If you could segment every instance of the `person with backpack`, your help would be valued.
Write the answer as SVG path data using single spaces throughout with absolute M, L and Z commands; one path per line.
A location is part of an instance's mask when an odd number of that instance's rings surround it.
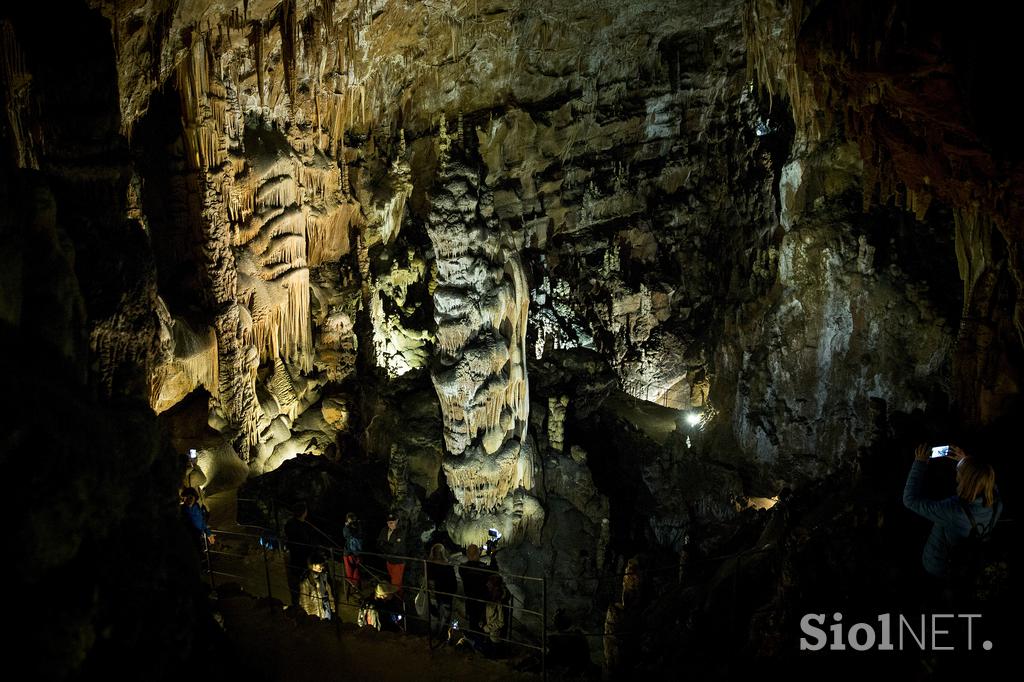
M 919 445 L 915 453 L 915 459 L 905 485 L 903 501 L 907 508 L 933 522 L 931 532 L 923 550 L 922 561 L 925 571 L 933 577 L 944 602 L 948 602 L 970 591 L 975 575 L 971 575 L 970 566 L 977 565 L 978 557 L 969 555 L 978 552 L 976 541 L 992 532 L 1001 511 L 1001 504 L 997 497 L 994 469 L 990 465 L 969 456 L 958 446 L 949 446 L 947 454 L 942 457 L 956 460 L 956 494 L 940 500 L 928 499 L 923 493 L 925 475 L 931 456 L 927 446 Z
M 453 600 L 458 587 L 455 567 L 449 563 L 448 554 L 443 544 L 435 543 L 431 549 L 428 561 L 425 565 L 427 584 L 433 596 L 436 606 L 437 623 L 435 626 L 439 635 L 448 631 L 453 612 Z
M 359 555 L 363 548 L 362 543 L 362 533 L 357 515 L 353 512 L 347 512 L 343 531 L 344 542 L 343 553 L 343 560 L 346 577 L 346 594 L 353 592 L 358 593 L 360 586 L 360 567 L 361 559 Z

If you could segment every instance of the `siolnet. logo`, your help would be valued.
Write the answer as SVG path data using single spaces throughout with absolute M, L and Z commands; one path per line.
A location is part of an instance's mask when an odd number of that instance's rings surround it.
M 800 651 L 820 651 L 826 649 L 830 651 L 902 651 L 906 650 L 937 651 L 977 651 L 979 645 L 976 635 L 976 629 L 982 618 L 981 614 L 921 614 L 909 617 L 900 614 L 884 613 L 877 616 L 876 622 L 858 622 L 846 627 L 843 622 L 843 613 L 835 612 L 831 617 L 832 623 L 826 626 L 827 616 L 823 613 L 804 614 L 800 622 Z M 980 642 L 980 650 L 990 651 L 994 644 L 987 638 Z

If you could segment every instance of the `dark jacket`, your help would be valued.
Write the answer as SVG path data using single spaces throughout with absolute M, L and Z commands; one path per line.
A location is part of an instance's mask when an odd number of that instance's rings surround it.
M 488 599 L 487 581 L 497 571 L 493 554 L 488 565 L 480 561 L 467 561 L 459 567 L 458 572 L 463 584 L 465 596 L 475 599 L 484 600 Z
M 437 597 L 439 601 L 450 603 L 453 598 L 451 595 L 457 594 L 457 580 L 454 566 L 446 564 L 436 563 L 432 561 L 427 561 L 426 566 L 428 583 L 431 589 L 444 594 L 438 594 Z
M 286 547 L 290 555 L 289 563 L 300 570 L 304 571 L 310 556 L 315 549 L 314 545 L 318 544 L 318 538 L 312 526 L 296 517 L 292 517 L 285 525 Z
M 949 575 L 949 558 L 951 549 L 964 540 L 970 534 L 972 526 L 961 504 L 959 497 L 955 495 L 941 500 L 930 500 L 923 496 L 923 484 L 928 462 L 915 460 L 907 478 L 903 499 L 905 507 L 934 522 L 930 535 L 924 547 L 922 561 L 925 570 L 932 575 L 943 578 Z M 980 496 L 969 505 L 977 525 L 992 529 L 1002 508 L 998 498 L 993 507 L 985 507 Z
M 358 527 L 350 524 L 346 524 L 343 529 L 344 545 L 343 554 L 347 556 L 352 555 L 358 555 L 362 550 L 362 535 Z
M 407 542 L 406 531 L 399 523 L 389 540 L 388 535 L 389 528 L 386 525 L 381 531 L 377 539 L 377 551 L 382 554 L 395 556 L 390 556 L 386 559 L 391 563 L 398 564 L 404 563 L 404 559 L 398 557 L 407 556 Z

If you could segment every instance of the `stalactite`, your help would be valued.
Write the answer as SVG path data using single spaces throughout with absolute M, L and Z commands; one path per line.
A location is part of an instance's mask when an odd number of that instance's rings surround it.
M 218 346 L 214 328 L 206 328 L 197 334 L 183 319 L 176 319 L 173 328 L 175 349 L 174 360 L 193 385 L 202 385 L 213 395 L 219 394 L 219 381 Z
M 298 189 L 295 181 L 291 174 L 283 174 L 263 182 L 260 186 L 256 196 L 256 204 L 257 210 L 284 207 L 298 203 Z
M 281 408 L 283 414 L 287 415 L 291 421 L 297 417 L 298 399 L 292 379 L 283 362 L 279 358 L 274 361 L 273 371 L 266 385 L 268 390 Z
M 305 201 L 311 200 L 321 202 L 326 202 L 329 194 L 334 191 L 340 181 L 339 175 L 340 171 L 337 167 L 326 169 L 300 165 L 298 176 L 299 184 L 305 191 Z
M 289 233 L 273 239 L 264 256 L 262 261 L 265 266 L 282 264 L 295 265 L 300 261 L 304 263 L 306 255 L 306 244 L 304 235 Z
M 955 231 L 955 247 L 960 274 L 964 287 L 962 315 L 966 318 L 971 317 L 975 286 L 994 264 L 991 241 L 993 230 L 991 221 L 980 215 L 976 206 L 968 209 L 958 209 L 953 211 Z
M 247 346 L 255 346 L 255 341 L 253 327 L 253 318 L 248 308 L 242 304 L 236 303 L 235 305 L 238 315 L 238 326 L 239 336 L 243 344 Z
M 465 324 L 443 322 L 438 324 L 437 337 L 438 345 L 445 354 L 451 356 L 456 354 L 470 339 L 472 332 Z
M 248 224 L 243 226 L 239 231 L 240 237 L 249 237 L 240 241 L 238 245 L 244 245 L 251 253 L 260 258 L 266 254 L 273 240 L 283 235 L 292 234 L 299 234 L 303 233 L 304 217 L 301 210 L 294 206 L 267 213 L 258 213 L 254 215 Z
M 446 121 L 445 115 L 442 113 L 439 120 L 438 139 L 438 161 L 441 175 L 445 173 L 451 144 L 451 140 L 447 132 Z
M 260 234 L 264 224 L 262 220 L 253 218 L 245 222 L 241 225 L 236 224 L 232 234 L 232 244 L 235 246 L 241 246 L 249 243 L 253 240 Z M 245 215 L 239 210 L 236 214 L 239 216 Z
M 412 185 L 408 182 L 403 182 L 398 185 L 394 194 L 389 198 L 384 211 L 384 220 L 381 230 L 382 240 L 386 244 L 398 235 L 400 229 L 406 202 L 412 191 Z
M 923 221 L 929 207 L 930 207 L 933 196 L 928 192 L 920 193 L 908 188 L 906 194 L 906 206 L 907 210 L 913 213 L 916 220 Z
M 344 202 L 326 217 L 312 212 L 306 218 L 306 233 L 308 248 L 308 263 L 312 268 L 328 262 L 336 261 L 350 251 L 349 232 L 351 227 L 360 225 L 360 213 L 358 204 Z
M 348 162 L 345 158 L 345 153 L 342 149 L 341 162 L 341 197 L 347 201 L 351 195 L 351 186 L 348 182 Z
M 260 351 L 261 359 L 276 359 L 279 355 L 278 345 L 281 314 L 280 309 L 275 307 L 253 312 L 253 333 L 255 344 Z
M 253 54 L 254 66 L 257 79 L 257 90 L 260 107 L 265 106 L 264 93 L 265 89 L 264 85 L 263 42 L 263 32 L 261 23 L 258 21 L 253 21 L 251 25 L 251 30 L 249 36 L 249 40 Z
M 32 129 L 28 126 L 32 76 L 27 70 L 24 55 L 19 45 L 12 25 L 4 19 L 0 24 L 0 83 L 4 84 L 4 99 L 7 122 L 16 153 L 16 164 L 18 168 L 27 168 L 38 169 L 38 156 L 37 147 L 42 141 L 33 138 Z
M 292 270 L 287 276 L 287 306 L 281 329 L 285 335 L 281 342 L 285 355 L 299 365 L 303 371 L 311 371 L 313 355 L 311 340 L 309 301 L 310 303 L 309 269 L 303 268 L 298 270 Z

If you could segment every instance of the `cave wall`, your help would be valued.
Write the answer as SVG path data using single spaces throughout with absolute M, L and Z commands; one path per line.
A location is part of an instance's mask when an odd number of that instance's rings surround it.
M 144 678 L 161 679 L 201 665 L 221 672 L 225 665 L 209 655 L 221 642 L 198 573 L 199 559 L 178 516 L 178 460 L 148 403 L 148 374 L 158 362 L 155 267 L 146 232 L 127 201 L 131 167 L 120 130 L 115 61 L 107 21 L 78 4 L 62 15 L 43 18 L 41 8 L 5 8 L 0 24 L 5 52 L 4 87 L 8 114 L 21 107 L 3 126 L 6 159 L 2 169 L 0 225 L 3 242 L 2 368 L 7 394 L 0 462 L 9 476 L 7 552 L 3 575 L 12 623 L 8 644 L 31 675 L 47 679 L 106 676 L 128 668 Z M 55 42 L 79 57 L 72 61 L 50 47 Z
M 767 93 L 789 100 L 796 122 L 796 148 L 810 154 L 837 134 L 858 148 L 864 172 L 859 184 L 865 209 L 879 205 L 902 207 L 927 225 L 937 213 L 950 212 L 953 224 L 938 235 L 943 242 L 952 234 L 963 303 L 952 355 L 951 398 L 966 421 L 976 425 L 990 424 L 1015 410 L 1020 365 L 1013 360 L 1020 345 L 1019 278 L 1020 147 L 994 76 L 1003 60 L 1009 60 L 1006 9 L 991 4 L 966 14 L 949 5 L 934 8 L 922 2 L 893 2 L 870 8 L 847 2 L 800 3 L 748 2 L 744 15 L 751 74 Z

